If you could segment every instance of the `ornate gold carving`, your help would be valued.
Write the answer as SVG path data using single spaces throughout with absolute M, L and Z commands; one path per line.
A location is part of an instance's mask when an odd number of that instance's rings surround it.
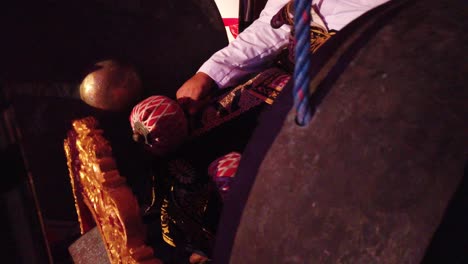
M 170 219 L 168 213 L 167 214 L 168 200 L 164 198 L 163 203 L 161 209 L 161 214 L 160 219 L 161 217 L 162 236 L 164 241 L 170 245 L 170 246 L 175 247 L 176 245 L 174 241 L 171 237 L 170 234 L 170 230 L 169 225 Z
M 145 245 L 145 227 L 141 220 L 139 208 L 137 201 L 131 190 L 126 184 L 125 178 L 121 177 L 117 169 L 110 144 L 103 136 L 103 131 L 98 128 L 97 120 L 92 117 L 83 118 L 72 122 L 73 129 L 69 133 L 64 145 L 79 222 L 82 233 L 88 232 L 91 225 L 85 211 L 89 210 L 104 240 L 111 263 L 163 263 L 155 258 L 151 247 Z

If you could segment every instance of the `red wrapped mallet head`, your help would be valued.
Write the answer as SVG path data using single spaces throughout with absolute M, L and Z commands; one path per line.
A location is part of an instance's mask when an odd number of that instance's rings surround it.
M 210 163 L 208 170 L 208 174 L 212 179 L 215 183 L 223 199 L 225 195 L 230 189 L 232 180 L 235 176 L 237 172 L 241 158 L 241 154 L 237 152 L 231 152 L 223 156 Z
M 134 136 L 134 140 L 144 143 L 147 149 L 156 155 L 161 156 L 169 153 L 179 147 L 188 136 L 188 123 L 185 115 L 182 109 L 178 103 L 165 96 L 155 95 L 147 98 L 135 105 L 130 114 L 130 122 Z

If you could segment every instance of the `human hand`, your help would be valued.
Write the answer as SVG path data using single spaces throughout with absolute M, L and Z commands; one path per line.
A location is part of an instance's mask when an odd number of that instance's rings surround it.
M 198 72 L 188 80 L 180 87 L 176 93 L 176 98 L 180 105 L 192 115 L 198 112 L 208 101 L 208 96 L 210 92 L 215 86 L 215 82 L 211 77 L 206 74 L 202 72 Z

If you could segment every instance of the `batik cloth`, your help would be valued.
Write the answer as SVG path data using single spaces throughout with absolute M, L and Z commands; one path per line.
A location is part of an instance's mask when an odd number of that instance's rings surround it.
M 273 67 L 258 74 L 254 77 L 243 84 L 229 90 L 225 93 L 214 98 L 208 106 L 204 108 L 199 119 L 192 123 L 193 129 L 192 136 L 197 137 L 222 124 L 235 118 L 253 108 L 263 103 L 272 104 L 290 79 L 292 75 L 284 70 L 277 67 Z
M 320 12 L 320 6 L 323 1 L 319 1 L 319 4 L 313 4 L 311 7 L 310 37 L 310 52 L 313 54 L 331 37 L 336 34 L 337 30 L 329 30 Z M 294 22 L 293 15 L 294 17 L 294 3 L 292 0 L 279 10 L 277 14 L 272 17 L 271 22 L 271 26 L 274 28 L 278 28 L 284 25 L 288 25 L 292 27 L 289 41 L 288 50 L 288 58 L 290 63 L 294 65 L 295 57 L 295 49 L 296 43 L 295 39 Z

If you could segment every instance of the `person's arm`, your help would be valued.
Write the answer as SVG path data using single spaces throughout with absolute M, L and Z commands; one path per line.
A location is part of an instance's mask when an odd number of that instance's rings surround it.
M 182 107 L 187 110 L 190 115 L 195 114 L 206 102 L 207 96 L 210 92 L 217 85 L 212 78 L 206 74 L 202 72 L 197 72 L 180 87 L 176 93 L 177 100 Z
M 236 85 L 246 77 L 261 70 L 267 65 L 269 65 L 283 48 L 288 45 L 290 29 L 287 25 L 277 29 L 272 28 L 270 24 L 271 18 L 290 0 L 269 0 L 261 13 L 259 18 L 248 27 L 234 40 L 226 47 L 217 52 L 208 60 L 202 65 L 199 71 L 205 73 L 213 79 L 219 88 L 224 88 L 230 86 Z
M 226 47 L 217 52 L 203 64 L 195 75 L 184 83 L 179 89 L 176 94 L 177 99 L 185 103 L 189 102 L 186 106 L 191 114 L 197 111 L 195 104 L 190 102 L 198 102 L 207 95 L 214 88 L 224 88 L 230 86 L 237 85 L 251 74 L 259 71 L 272 62 L 278 53 L 288 44 L 290 28 L 288 26 L 284 26 L 278 29 L 273 29 L 270 24 L 271 18 L 290 0 L 269 0 L 261 13 L 259 18 L 241 33 Z

